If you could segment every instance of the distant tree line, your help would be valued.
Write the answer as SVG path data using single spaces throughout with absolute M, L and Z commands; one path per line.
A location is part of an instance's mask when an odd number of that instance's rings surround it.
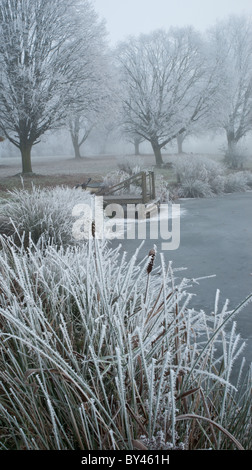
M 160 30 L 127 39 L 111 51 L 106 42 L 106 28 L 89 0 L 18 0 L 1 0 L 0 7 L 0 136 L 8 140 L 20 150 L 22 159 L 22 173 L 32 173 L 31 150 L 48 131 L 66 128 L 71 136 L 75 157 L 81 158 L 81 147 L 94 129 L 103 141 L 104 149 L 107 140 L 115 129 L 136 147 L 134 152 L 138 155 L 141 142 L 148 141 L 152 147 L 157 166 L 162 164 L 162 149 L 174 139 L 181 153 L 184 139 L 188 136 L 211 130 L 225 132 L 227 144 L 226 156 L 230 165 L 236 168 L 239 164 L 239 142 L 252 130 L 252 25 L 250 19 L 235 16 L 217 23 L 203 35 L 191 27 Z

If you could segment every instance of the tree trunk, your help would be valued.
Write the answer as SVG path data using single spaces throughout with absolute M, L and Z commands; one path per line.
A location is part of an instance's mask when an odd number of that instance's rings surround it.
M 105 155 L 106 154 L 107 146 L 108 136 L 105 136 L 103 140 L 102 139 L 102 143 L 101 145 L 99 154 L 101 155 Z
M 74 150 L 75 157 L 76 159 L 80 159 L 81 158 L 80 149 L 79 139 L 80 127 L 80 117 L 78 114 L 74 119 L 69 121 L 70 127 L 70 132 L 73 146 Z
M 234 150 L 235 144 L 235 139 L 234 132 L 227 132 L 228 151 L 230 153 Z
M 77 142 L 73 144 L 74 148 L 75 157 L 76 159 L 80 159 L 81 157 L 80 151 L 80 147 L 78 143 L 79 142 Z
M 71 132 L 71 137 L 73 145 L 75 157 L 76 159 L 80 159 L 81 157 L 80 151 L 80 147 L 78 139 L 78 134 L 76 133 Z
M 140 141 L 139 139 L 135 139 L 134 142 L 134 147 L 135 151 L 134 152 L 135 156 L 139 156 L 140 154 Z
M 31 151 L 32 147 L 31 145 L 26 143 L 21 145 L 20 148 L 22 159 L 22 173 L 25 174 L 32 173 L 31 158 Z
M 237 152 L 237 141 L 235 138 L 234 132 L 232 131 L 227 131 L 227 138 L 228 148 L 227 153 L 225 158 L 228 165 L 230 167 L 233 169 L 237 169 L 239 165 L 239 156 Z
M 183 152 L 183 144 L 184 138 L 183 134 L 179 134 L 177 137 L 177 142 L 178 154 L 184 153 Z
M 161 148 L 157 141 L 151 141 L 151 143 L 155 157 L 157 166 L 161 166 L 163 163 L 162 155 L 161 152 Z
M 140 151 L 139 146 L 140 148 L 139 142 L 134 142 L 135 152 L 134 151 L 135 156 L 139 156 L 140 155 Z

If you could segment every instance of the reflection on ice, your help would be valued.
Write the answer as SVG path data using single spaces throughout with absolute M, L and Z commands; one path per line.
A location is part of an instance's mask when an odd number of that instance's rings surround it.
M 111 239 L 143 240 L 147 239 L 158 240 L 163 240 L 162 247 L 163 250 L 173 250 L 178 248 L 180 243 L 180 218 L 185 214 L 186 210 L 181 210 L 180 205 L 176 204 L 162 204 L 159 206 L 152 207 L 150 211 L 147 211 L 143 206 L 138 208 L 138 210 L 131 208 L 125 212 L 125 217 L 121 217 L 120 211 L 118 215 L 117 212 L 116 207 L 112 208 L 111 206 L 108 214 L 111 218 L 106 221 L 105 228 L 106 238 Z

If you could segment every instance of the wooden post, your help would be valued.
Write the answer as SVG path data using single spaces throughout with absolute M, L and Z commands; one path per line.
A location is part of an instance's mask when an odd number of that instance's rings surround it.
M 155 199 L 156 197 L 155 182 L 155 175 L 153 171 L 151 172 L 152 180 L 152 199 Z
M 147 201 L 147 193 L 146 176 L 146 172 L 143 172 L 142 175 L 142 197 L 143 203 L 144 205 Z

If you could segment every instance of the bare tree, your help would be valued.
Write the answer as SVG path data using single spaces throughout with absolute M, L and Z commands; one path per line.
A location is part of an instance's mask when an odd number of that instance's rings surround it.
M 105 64 L 102 60 L 103 67 L 99 67 L 99 70 L 102 75 L 100 83 L 98 106 L 94 114 L 95 122 L 90 139 L 100 154 L 105 154 L 107 151 L 107 147 L 109 143 L 113 144 L 121 139 L 121 113 L 122 103 L 118 93 L 119 83 L 117 72 L 113 64 L 113 60 L 110 50 L 109 53 L 105 55 Z
M 176 139 L 177 141 L 177 148 L 178 154 L 182 154 L 183 152 L 183 144 L 185 140 L 190 134 L 191 133 L 186 130 L 182 133 L 177 135 Z
M 196 138 L 207 132 L 209 128 L 209 117 L 210 109 L 203 115 L 202 115 L 200 119 L 190 123 L 190 124 L 187 128 L 183 133 L 177 135 L 176 141 L 177 145 L 177 153 L 182 155 L 183 151 L 183 145 L 185 141 L 186 140 L 191 137 L 196 137 Z M 216 95 L 214 96 L 217 96 L 217 92 Z
M 100 144 L 99 152 L 101 155 L 107 152 L 108 143 L 113 143 L 120 138 L 120 124 L 117 118 L 118 114 L 116 109 L 114 109 L 114 106 L 110 103 L 106 108 L 103 113 L 100 114 L 95 130 L 96 132 L 96 142 Z
M 145 141 L 144 140 L 141 136 L 136 135 L 132 138 L 134 139 L 130 139 L 130 142 L 132 142 L 134 146 L 134 152 L 136 156 L 139 156 L 140 154 L 140 144 Z
M 64 124 L 68 112 L 74 101 L 79 101 L 78 87 L 85 73 L 85 63 L 84 58 L 80 59 L 84 41 L 77 32 L 85 25 L 85 18 L 92 9 L 91 3 L 87 0 L 80 2 L 76 0 L 19 0 L 1 0 L 0 9 L 0 130 L 21 152 L 23 173 L 32 172 L 31 155 L 32 146 L 39 142 L 40 137 L 49 130 L 59 128 Z
M 136 133 L 141 137 L 151 143 L 156 160 L 156 165 L 163 164 L 161 149 L 172 140 L 187 130 L 190 125 L 198 120 L 208 111 L 214 96 L 216 85 L 213 79 L 213 70 L 209 69 L 206 46 L 200 35 L 191 28 L 184 28 L 180 29 L 172 29 L 167 32 L 159 30 L 147 35 L 142 35 L 138 38 L 132 38 L 118 47 L 118 60 L 121 68 L 123 84 L 124 122 L 129 133 Z
M 78 59 L 81 64 L 82 74 L 81 79 L 77 84 L 77 88 L 75 94 L 77 96 L 69 110 L 68 120 L 71 137 L 75 153 L 75 158 L 81 158 L 81 153 L 80 149 L 99 120 L 100 115 L 104 115 L 104 109 L 109 108 L 112 97 L 111 83 L 112 79 L 111 64 L 109 51 L 106 42 L 106 31 L 104 22 L 99 20 L 98 16 L 95 11 L 91 9 L 85 16 L 85 21 L 81 30 L 78 32 L 82 46 Z
M 69 119 L 69 125 L 71 138 L 74 149 L 76 159 L 80 159 L 81 158 L 81 154 L 80 149 L 81 147 L 88 138 L 90 133 L 92 130 L 95 124 L 94 125 L 94 120 L 89 116 L 85 117 L 80 115 L 81 114 L 77 114 L 71 119 Z
M 109 140 L 120 138 L 120 114 L 119 110 L 121 104 L 118 100 L 115 92 L 116 84 L 112 75 L 112 71 L 109 66 L 99 70 L 99 74 L 102 72 L 100 83 L 94 81 L 93 100 L 87 107 L 84 101 L 82 112 L 76 111 L 69 120 L 71 137 L 75 150 L 75 158 L 81 158 L 80 148 L 88 138 L 92 145 L 99 148 L 98 150 L 100 154 L 105 154 L 107 145 Z
M 210 31 L 210 35 L 213 48 L 215 52 L 214 58 L 215 62 L 218 62 L 221 94 L 212 111 L 212 126 L 225 130 L 227 141 L 227 154 L 230 158 L 230 164 L 234 167 L 238 165 L 237 156 L 237 145 L 247 134 L 252 128 L 252 23 L 251 19 L 244 17 L 236 17 L 234 16 L 225 21 L 217 23 Z

